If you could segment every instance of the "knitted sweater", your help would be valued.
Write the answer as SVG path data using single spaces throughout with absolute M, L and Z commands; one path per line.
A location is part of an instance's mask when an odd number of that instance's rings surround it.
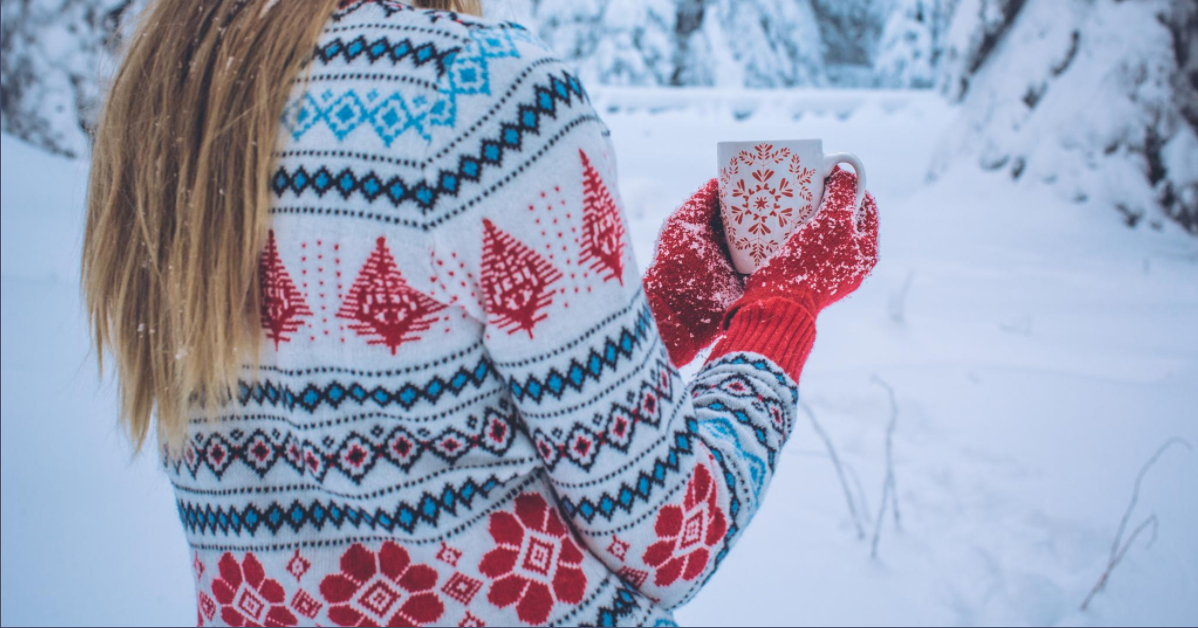
M 519 26 L 376 0 L 343 5 L 320 36 L 307 81 L 297 79 L 281 122 L 268 241 L 262 258 L 261 367 L 246 371 L 237 403 L 212 416 L 196 411 L 185 447 L 162 450 L 192 554 L 200 625 L 673 625 L 669 610 L 689 600 L 709 579 L 757 510 L 796 415 L 796 365 L 770 361 L 770 345 L 810 345 L 811 323 L 806 318 L 749 317 L 688 386 L 668 359 L 640 282 L 617 189 L 615 157 L 608 133 L 578 80 L 539 41 Z

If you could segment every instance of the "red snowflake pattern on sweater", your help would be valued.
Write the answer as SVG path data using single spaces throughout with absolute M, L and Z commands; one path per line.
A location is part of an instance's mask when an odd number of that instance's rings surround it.
M 557 509 L 549 506 L 539 493 L 525 493 L 515 499 L 515 512 L 499 511 L 490 516 L 489 531 L 497 546 L 483 557 L 479 567 L 480 572 L 493 580 L 487 598 L 493 604 L 502 608 L 515 604 L 518 617 L 527 624 L 543 624 L 556 603 L 577 604 L 582 601 L 587 580 L 581 568 L 583 554 L 563 522 Z
M 400 272 L 384 238 L 379 237 L 376 246 L 347 294 L 337 317 L 351 321 L 350 328 L 360 335 L 371 339 L 367 344 L 388 346 L 393 356 L 402 343 L 417 340 L 437 319 L 434 315 L 447 307 L 410 287 Z
M 297 618 L 286 606 L 286 596 L 283 586 L 275 579 L 267 578 L 262 564 L 253 553 L 247 553 L 240 564 L 231 552 L 225 552 L 218 562 L 220 576 L 212 582 L 211 591 L 221 607 L 220 612 L 221 620 L 231 626 L 297 626 Z
M 718 504 L 716 487 L 710 473 L 704 465 L 698 465 L 687 486 L 684 502 L 681 506 L 675 504 L 667 505 L 659 511 L 655 526 L 655 531 L 659 540 L 648 547 L 643 556 L 645 563 L 656 568 L 654 583 L 658 586 L 669 586 L 680 578 L 689 581 L 696 579 L 705 569 L 710 559 L 710 548 L 722 539 L 727 531 L 727 519 Z
M 312 315 L 311 311 L 287 271 L 280 257 L 274 232 L 271 230 L 259 263 L 259 274 L 261 294 L 260 307 L 261 322 L 268 338 L 274 341 L 277 350 L 282 342 L 288 342 L 291 335 L 298 331 L 304 318 Z
M 554 292 L 548 288 L 563 277 L 562 273 L 531 248 L 495 226 L 489 219 L 484 219 L 484 240 L 480 275 L 488 318 L 496 325 L 510 334 L 524 330 L 532 339 L 534 326 L 548 316 L 542 311 L 552 303 Z
M 580 263 L 590 262 L 590 268 L 603 276 L 604 281 L 616 278 L 622 286 L 623 259 L 625 231 L 618 208 L 607 187 L 585 153 L 580 149 L 583 171 L 583 230 L 581 242 L 582 248 Z
M 444 612 L 444 606 L 434 589 L 439 575 L 430 565 L 413 564 L 406 549 L 391 541 L 383 542 L 378 554 L 355 542 L 340 558 L 341 573 L 328 575 L 321 581 L 320 592 L 329 604 L 328 618 L 339 626 L 419 626 L 437 621 Z

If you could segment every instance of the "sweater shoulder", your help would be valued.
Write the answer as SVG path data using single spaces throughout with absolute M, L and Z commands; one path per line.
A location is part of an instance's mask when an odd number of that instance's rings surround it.
M 388 68 L 369 94 L 384 92 L 401 106 L 395 112 L 376 107 L 373 123 L 380 128 L 402 117 L 405 139 L 395 147 L 417 153 L 421 181 L 405 189 L 408 198 L 421 213 L 426 230 L 437 230 L 458 218 L 491 212 L 506 204 L 507 192 L 525 189 L 533 174 L 555 164 L 577 146 L 581 136 L 603 137 L 608 133 L 592 107 L 587 93 L 578 77 L 540 38 L 519 23 L 461 15 L 443 11 L 399 10 L 388 13 L 386 0 L 379 0 L 372 20 L 358 19 L 370 32 L 354 39 L 369 55 L 398 46 L 416 56 Z
M 501 69 L 505 66 L 511 68 L 530 62 L 559 61 L 543 41 L 523 25 L 516 22 L 441 10 L 419 9 L 395 0 L 350 0 L 334 13 L 322 35 L 322 42 L 335 39 L 352 40 L 362 36 L 365 44 L 381 40 L 409 40 L 417 46 L 431 44 L 438 50 L 430 50 L 417 60 L 436 61 L 439 68 L 447 68 L 455 58 L 468 58 L 481 54 Z M 359 49 L 371 57 L 391 51 L 363 46 Z M 393 60 L 399 61 L 403 54 L 392 54 Z M 344 52 L 356 53 L 358 49 Z M 467 53 L 462 57 L 457 55 L 462 52 Z

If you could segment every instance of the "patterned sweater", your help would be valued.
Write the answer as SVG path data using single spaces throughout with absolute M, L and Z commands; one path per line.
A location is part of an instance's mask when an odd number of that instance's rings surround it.
M 343 6 L 321 34 L 306 80 L 297 80 L 284 113 L 273 179 L 272 228 L 261 262 L 263 343 L 258 373 L 247 369 L 237 403 L 211 417 L 197 411 L 184 447 L 162 449 L 191 551 L 201 625 L 673 625 L 670 610 L 691 598 L 711 576 L 757 509 L 794 420 L 798 389 L 792 376 L 761 353 L 724 349 L 687 386 L 667 357 L 641 285 L 619 199 L 613 146 L 581 83 L 535 38 L 518 25 L 370 0 Z

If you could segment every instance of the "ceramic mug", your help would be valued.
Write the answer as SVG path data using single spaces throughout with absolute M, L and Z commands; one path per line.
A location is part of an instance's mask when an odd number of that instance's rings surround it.
M 855 155 L 844 153 L 824 155 L 821 140 L 779 140 L 763 142 L 722 142 L 717 145 L 721 210 L 729 250 L 736 270 L 744 274 L 751 274 L 780 247 L 793 231 L 813 218 L 823 197 L 824 181 L 838 163 L 850 164 L 857 174 L 856 207 L 860 209 L 866 185 L 866 172 L 861 162 Z

